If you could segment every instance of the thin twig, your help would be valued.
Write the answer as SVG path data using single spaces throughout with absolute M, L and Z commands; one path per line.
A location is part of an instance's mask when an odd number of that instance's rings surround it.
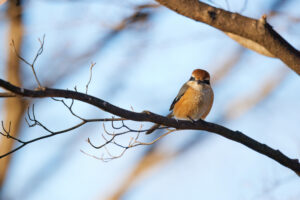
M 44 88 L 41 85 L 41 84 L 37 76 L 35 69 L 35 64 L 38 58 L 43 52 L 45 37 L 45 35 L 44 34 L 42 40 L 39 38 L 38 40 L 40 44 L 40 47 L 37 52 L 34 58 L 32 63 L 30 63 L 17 52 L 14 41 L 13 39 L 12 42 L 13 49 L 18 58 L 26 64 L 30 66 L 34 75 L 36 81 L 38 85 L 39 90 L 40 89 Z
M 90 74 L 88 82 L 86 85 L 86 95 L 88 92 L 88 88 L 90 83 L 92 79 L 92 71 L 93 67 L 97 64 L 92 62 L 90 68 Z
M 164 137 L 173 132 L 177 130 L 175 129 L 169 130 L 165 127 L 168 131 L 162 135 L 158 137 L 152 141 L 147 143 L 148 142 L 143 142 L 139 141 L 140 133 L 148 131 L 146 130 L 142 130 L 143 125 L 141 124 L 138 130 L 129 128 L 122 120 L 122 125 L 119 127 L 115 127 L 112 122 L 112 128 L 116 129 L 114 130 L 119 130 L 123 128 L 127 129 L 128 131 L 121 132 L 117 133 L 111 133 L 107 131 L 104 124 L 103 123 L 104 132 L 112 138 L 108 139 L 107 139 L 104 134 L 101 135 L 105 142 L 102 144 L 98 146 L 94 145 L 90 140 L 90 138 L 88 138 L 88 142 L 93 148 L 100 149 L 104 148 L 105 151 L 108 156 L 107 157 L 103 157 L 103 155 L 101 158 L 97 157 L 97 159 L 107 162 L 114 159 L 119 158 L 124 155 L 127 150 L 141 145 L 151 145 L 153 144 Z M 131 137 L 129 142 L 128 145 L 122 145 L 116 141 L 117 137 L 129 132 L 136 133 L 136 137 Z M 123 149 L 121 153 L 120 154 L 116 156 L 111 154 L 107 147 L 108 144 L 112 144 L 122 149 Z M 91 157 L 95 157 L 97 156 L 93 156 Z
M 300 164 L 298 160 L 289 158 L 280 151 L 272 148 L 251 138 L 244 134 L 238 131 L 234 131 L 220 125 L 200 120 L 192 123 L 192 122 L 181 120 L 177 120 L 169 118 L 150 112 L 144 113 L 146 112 L 139 113 L 120 108 L 103 100 L 93 96 L 78 92 L 67 90 L 63 90 L 46 88 L 43 90 L 30 90 L 23 88 L 18 87 L 0 79 L 0 86 L 5 89 L 16 94 L 21 96 L 34 98 L 51 97 L 60 97 L 73 99 L 81 101 L 94 106 L 104 111 L 111 113 L 111 114 L 125 118 L 129 120 L 145 122 L 145 121 L 163 125 L 168 127 L 172 127 L 178 129 L 205 130 L 219 135 L 244 145 L 251 149 L 272 159 L 276 161 L 282 165 L 292 170 L 300 176 Z
M 151 145 L 158 141 L 159 140 L 173 132 L 178 131 L 177 129 L 172 129 L 174 130 L 170 130 L 157 138 L 150 142 L 145 142 L 135 141 L 136 145 L 134 146 L 143 145 Z
M 77 115 L 76 116 L 72 110 L 72 103 L 70 107 L 66 103 L 64 104 L 74 116 L 79 118 L 80 120 L 81 118 L 81 122 L 75 125 L 65 129 L 58 131 L 53 131 L 48 128 L 42 123 L 38 120 L 37 119 L 35 112 L 35 107 L 33 103 L 31 110 L 31 114 L 30 112 L 30 108 L 28 106 L 27 113 L 27 118 L 24 119 L 29 127 L 33 127 L 38 126 L 42 128 L 47 132 L 49 133 L 49 134 L 42 136 L 26 141 L 24 141 L 18 138 L 14 137 L 10 134 L 10 130 L 11 122 L 9 125 L 8 131 L 5 127 L 3 122 L 2 121 L 2 126 L 3 132 L 0 131 L 0 135 L 7 137 L 7 139 L 12 139 L 20 143 L 21 145 L 10 151 L 4 154 L 0 155 L 0 159 L 11 154 L 20 149 L 31 143 L 51 137 L 57 135 L 64 133 L 66 133 L 76 129 L 88 123 L 95 122 L 106 122 L 114 120 L 115 121 L 123 121 L 127 119 L 121 118 L 102 118 L 86 119 L 82 118 Z

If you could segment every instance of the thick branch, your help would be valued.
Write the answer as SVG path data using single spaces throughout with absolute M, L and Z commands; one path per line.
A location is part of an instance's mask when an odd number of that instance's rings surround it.
M 224 32 L 229 36 L 240 43 L 240 44 L 265 55 L 269 54 L 278 58 L 293 70 L 300 75 L 300 52 L 297 50 L 278 34 L 266 21 L 266 17 L 264 15 L 261 19 L 257 20 L 240 15 L 236 13 L 229 12 L 203 3 L 198 0 L 156 0 L 156 1 L 174 11 L 189 18 L 208 24 Z
M 128 119 L 135 121 L 146 121 L 180 129 L 205 130 L 222 136 L 242 144 L 262 154 L 271 158 L 286 167 L 289 168 L 299 175 L 300 175 L 300 165 L 297 159 L 291 159 L 283 154 L 278 150 L 273 149 L 264 144 L 262 144 L 249 137 L 238 131 L 233 131 L 227 128 L 220 125 L 207 122 L 200 120 L 194 123 L 187 121 L 177 120 L 165 117 L 149 112 L 144 112 L 140 113 L 134 112 L 120 108 L 109 103 L 103 100 L 86 94 L 73 91 L 56 89 L 45 88 L 41 90 L 37 90 L 35 91 L 17 87 L 1 79 L 0 80 L 0 87 L 2 87 L 9 91 L 21 96 L 34 98 L 53 97 L 62 97 L 66 98 L 75 99 L 95 106 L 100 109 L 115 115 Z

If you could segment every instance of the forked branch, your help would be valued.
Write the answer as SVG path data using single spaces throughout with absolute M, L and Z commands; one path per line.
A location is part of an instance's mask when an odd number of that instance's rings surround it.
M 26 64 L 31 67 L 31 69 L 34 75 L 34 77 L 38 85 L 38 88 L 42 89 L 42 86 L 37 76 L 35 69 L 35 64 L 39 56 L 43 53 L 44 47 L 45 36 L 44 34 L 42 39 L 43 40 L 39 39 L 38 40 L 40 44 L 40 47 L 37 52 L 32 62 L 31 63 L 21 56 L 17 51 L 15 45 L 14 40 L 12 40 L 12 46 L 15 53 L 18 58 Z
M 292 159 L 288 157 L 279 151 L 272 148 L 253 139 L 238 131 L 234 131 L 220 125 L 212 123 L 207 122 L 200 120 L 194 123 L 187 121 L 171 119 L 148 111 L 139 113 L 120 108 L 111 104 L 110 103 L 96 97 L 75 91 L 45 88 L 44 90 L 30 90 L 18 87 L 0 79 L 0 87 L 1 87 L 20 96 L 27 97 L 35 98 L 54 97 L 60 97 L 70 99 L 78 100 L 94 106 L 104 111 L 128 120 L 150 122 L 159 124 L 163 125 L 167 127 L 172 127 L 178 129 L 205 130 L 209 132 L 215 133 L 224 137 L 242 144 L 252 149 L 253 150 L 271 158 L 286 167 L 292 170 L 300 176 L 300 165 L 298 159 Z
M 21 149 L 27 145 L 31 143 L 51 137 L 65 133 L 72 131 L 88 123 L 97 122 L 105 122 L 114 120 L 115 121 L 123 121 L 127 119 L 121 118 L 104 118 L 86 119 L 81 117 L 74 113 L 72 107 L 74 103 L 74 99 L 69 106 L 64 100 L 63 100 L 52 98 L 53 100 L 58 101 L 64 104 L 65 107 L 67 107 L 71 114 L 75 117 L 81 120 L 82 121 L 68 128 L 61 130 L 57 131 L 53 131 L 48 128 L 48 127 L 38 120 L 35 113 L 35 108 L 33 104 L 31 111 L 31 113 L 29 107 L 27 110 L 27 118 L 24 119 L 29 127 L 36 127 L 36 126 L 40 127 L 45 130 L 48 134 L 38 137 L 25 141 L 15 137 L 10 134 L 11 121 L 9 124 L 9 126 L 7 129 L 4 125 L 3 121 L 1 122 L 3 131 L 0 131 L 0 134 L 8 139 L 10 139 L 14 140 L 19 143 L 19 146 L 4 154 L 0 155 L 0 159 L 9 155 Z
M 166 127 L 161 127 L 157 129 L 165 129 L 168 131 L 167 132 L 159 136 L 155 139 L 150 142 L 141 142 L 140 137 L 141 133 L 145 133 L 150 129 L 142 129 L 144 125 L 140 125 L 140 129 L 133 129 L 126 125 L 125 124 L 124 120 L 121 120 L 121 126 L 118 127 L 114 125 L 115 120 L 111 120 L 111 126 L 114 130 L 119 132 L 115 133 L 115 132 L 111 133 L 107 130 L 104 123 L 103 122 L 103 127 L 105 134 L 102 134 L 102 137 L 105 142 L 102 144 L 98 146 L 94 145 L 88 137 L 88 142 L 93 148 L 98 149 L 102 149 L 104 148 L 108 156 L 104 157 L 103 153 L 101 157 L 94 156 L 87 153 L 82 150 L 81 151 L 86 154 L 90 156 L 106 162 L 120 157 L 125 153 L 128 149 L 143 145 L 143 146 L 150 145 L 151 145 L 173 132 L 177 130 L 175 129 L 171 129 L 171 130 Z M 132 133 L 136 135 L 134 137 L 130 137 L 128 144 L 124 145 L 117 141 L 117 138 L 126 134 L 132 134 Z M 122 150 L 120 154 L 118 155 L 112 155 L 107 147 L 109 145 L 114 145 Z M 111 137 L 108 140 L 107 137 Z

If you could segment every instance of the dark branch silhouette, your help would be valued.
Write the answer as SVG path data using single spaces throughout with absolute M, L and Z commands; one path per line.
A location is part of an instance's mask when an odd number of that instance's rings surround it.
M 147 111 L 139 113 L 120 108 L 111 104 L 110 103 L 96 97 L 75 91 L 57 89 L 43 88 L 40 90 L 30 90 L 18 87 L 0 79 L 0 86 L 3 88 L 20 96 L 27 97 L 35 98 L 54 97 L 60 97 L 70 99 L 78 100 L 87 103 L 96 107 L 104 111 L 123 118 L 130 120 L 143 122 L 150 122 L 159 124 L 163 125 L 167 127 L 171 127 L 179 129 L 204 130 L 210 132 L 215 133 L 224 137 L 242 144 L 264 155 L 269 157 L 278 162 L 284 166 L 292 170 L 300 176 L 300 165 L 297 159 L 292 159 L 283 154 L 278 150 L 272 148 L 253 139 L 238 131 L 234 131 L 220 125 L 200 120 L 196 122 L 192 122 L 181 120 L 177 120 L 169 118 Z

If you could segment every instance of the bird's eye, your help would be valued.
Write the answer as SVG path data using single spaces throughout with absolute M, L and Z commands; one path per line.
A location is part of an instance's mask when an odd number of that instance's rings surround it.
M 196 78 L 192 77 L 188 80 L 191 81 L 195 81 L 195 79 Z
M 205 80 L 201 81 L 203 80 L 198 80 L 197 83 L 200 84 L 205 84 L 210 85 L 210 81 L 209 80 Z
M 205 83 L 209 85 L 210 84 L 210 80 L 207 80 L 207 79 L 203 81 Z

